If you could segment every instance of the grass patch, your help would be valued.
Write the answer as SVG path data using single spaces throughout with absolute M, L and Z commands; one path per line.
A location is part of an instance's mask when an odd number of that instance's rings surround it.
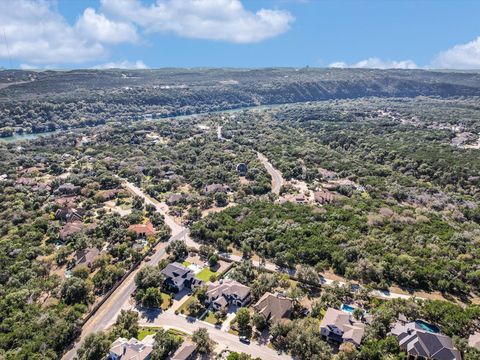
M 140 328 L 138 334 L 138 340 L 142 340 L 147 336 L 156 334 L 156 332 L 162 328 L 159 327 L 148 327 L 144 328 Z
M 143 327 L 139 329 L 138 336 L 138 340 L 142 340 L 147 336 L 151 335 L 155 335 L 160 329 L 163 329 L 160 327 Z M 188 334 L 180 330 L 174 329 L 169 329 L 168 328 L 167 333 L 184 338 L 188 336 Z
M 160 306 L 162 310 L 166 310 L 170 307 L 171 297 L 170 295 L 162 292 L 161 294 L 162 302 L 161 306 Z
M 197 296 L 193 295 L 183 303 L 177 311 L 182 314 L 183 314 L 187 316 L 198 318 L 199 317 L 204 313 L 205 309 L 203 306 L 198 306 L 200 307 L 196 310 L 198 311 L 191 312 L 189 307 L 191 306 L 189 305 L 196 301 L 196 297 Z
M 191 263 L 187 261 L 183 261 L 182 264 L 183 266 L 188 267 L 190 264 L 191 266 Z
M 185 337 L 189 336 L 188 334 L 180 330 L 174 329 L 170 329 L 168 330 L 167 331 L 167 332 L 173 335 L 179 336 L 181 337 Z
M 209 269 L 211 268 L 206 267 L 197 274 L 196 273 L 196 278 L 201 280 L 205 282 L 208 282 L 210 279 L 212 275 L 216 275 L 217 274 Z
M 217 320 L 215 316 L 215 313 L 211 311 L 208 311 L 207 316 L 203 320 L 214 325 L 219 324 L 223 321 L 221 319 L 220 322 L 217 322 Z
M 239 332 L 237 330 L 230 328 L 228 331 L 228 333 L 238 336 L 239 336 Z

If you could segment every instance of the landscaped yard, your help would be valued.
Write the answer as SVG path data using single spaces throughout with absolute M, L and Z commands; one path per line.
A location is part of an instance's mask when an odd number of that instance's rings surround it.
M 150 335 L 154 335 L 155 333 L 161 329 L 161 327 L 144 327 L 139 329 L 138 336 L 138 340 L 143 340 L 146 336 Z M 188 336 L 187 335 L 187 334 L 179 330 L 175 329 L 168 329 L 167 332 L 174 335 L 184 337 Z
M 146 336 L 151 335 L 153 335 L 161 328 L 157 327 L 149 327 L 145 328 L 140 328 L 138 334 L 138 340 L 143 340 Z
M 212 275 L 216 275 L 217 274 L 209 269 L 211 268 L 206 267 L 197 274 L 196 273 L 196 278 L 206 282 L 210 281 L 210 279 Z
M 191 266 L 191 263 L 187 261 L 183 261 L 182 264 L 183 266 L 188 267 L 190 264 Z
M 217 320 L 213 311 L 208 311 L 208 312 L 206 316 L 203 320 L 214 325 L 218 324 L 217 323 Z M 219 323 L 220 323 L 224 320 L 222 318 Z
M 193 295 L 181 305 L 179 309 L 177 310 L 178 312 L 187 316 L 195 317 L 197 318 L 201 316 L 205 310 L 205 308 L 199 304 L 199 305 L 196 310 L 192 311 L 191 311 L 190 307 L 197 299 L 195 295 Z
M 161 294 L 162 300 L 161 309 L 163 310 L 167 310 L 169 308 L 171 300 L 171 296 L 168 294 L 162 292 Z

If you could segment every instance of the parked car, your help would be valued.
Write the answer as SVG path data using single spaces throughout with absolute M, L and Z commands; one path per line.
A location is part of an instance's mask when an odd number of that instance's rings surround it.
M 241 342 L 248 345 L 249 343 L 250 345 L 250 339 L 248 339 L 248 338 L 244 336 L 240 336 L 240 342 Z

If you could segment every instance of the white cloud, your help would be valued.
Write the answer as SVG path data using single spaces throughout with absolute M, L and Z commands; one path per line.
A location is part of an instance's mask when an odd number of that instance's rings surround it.
M 245 9 L 240 0 L 158 0 L 150 6 L 145 6 L 138 0 L 102 0 L 102 8 L 105 13 L 133 22 L 145 28 L 147 32 L 173 33 L 179 36 L 191 38 L 227 41 L 237 43 L 255 43 L 278 35 L 288 30 L 295 19 L 288 11 L 265 9 L 261 9 L 254 13 Z
M 480 68 L 480 36 L 474 40 L 465 44 L 460 44 L 438 54 L 434 59 L 431 66 L 435 68 L 465 69 L 476 69 Z
M 388 69 L 416 69 L 417 65 L 411 60 L 394 61 L 388 60 L 384 60 L 374 57 L 372 57 L 353 64 L 348 64 L 344 62 L 335 62 L 330 64 L 329 67 L 336 68 L 365 68 Z
M 143 60 L 139 60 L 135 62 L 124 61 L 118 62 L 111 62 L 98 65 L 93 67 L 95 69 L 111 69 L 115 68 L 120 69 L 148 69 L 148 66 L 144 64 Z
M 53 2 L 45 0 L 36 1 L 26 0 L 12 0 L 10 1 L 0 1 L 0 26 L 5 35 L 6 41 L 0 41 L 0 58 L 10 58 L 34 64 L 59 63 L 81 63 L 104 56 L 107 52 L 101 43 L 86 40 L 57 12 L 53 8 Z
M 106 43 L 137 42 L 139 38 L 135 26 L 127 22 L 116 22 L 109 19 L 103 14 L 99 14 L 93 8 L 87 8 L 79 19 L 75 25 L 76 30 L 90 39 Z

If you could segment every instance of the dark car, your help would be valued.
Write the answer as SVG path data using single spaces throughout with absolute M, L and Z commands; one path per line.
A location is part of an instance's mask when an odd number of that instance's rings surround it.
M 250 339 L 246 338 L 248 337 L 242 336 L 239 338 L 240 342 L 241 342 L 248 345 L 249 343 L 250 345 Z

